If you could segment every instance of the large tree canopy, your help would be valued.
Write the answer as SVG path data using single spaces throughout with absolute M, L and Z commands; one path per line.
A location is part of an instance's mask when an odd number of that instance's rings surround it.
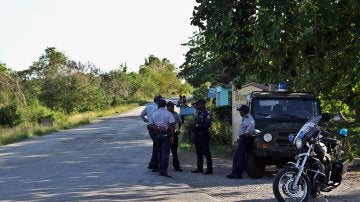
M 205 82 L 220 83 L 227 84 L 231 81 L 236 84 L 241 84 L 253 80 L 264 83 L 275 83 L 287 81 L 294 91 L 311 91 L 317 94 L 322 94 L 324 99 L 338 99 L 353 108 L 359 108 L 359 98 L 360 68 L 360 2 L 356 0 L 301 0 L 295 1 L 279 0 L 275 1 L 259 0 L 215 0 L 211 1 L 197 0 L 199 4 L 194 9 L 192 24 L 199 27 L 199 32 L 194 35 L 187 44 L 190 48 L 186 55 L 186 59 L 181 68 L 180 75 L 196 87 Z

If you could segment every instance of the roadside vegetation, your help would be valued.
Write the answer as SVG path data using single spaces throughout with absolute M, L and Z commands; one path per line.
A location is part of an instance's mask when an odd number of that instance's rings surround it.
M 140 68 L 138 73 L 128 71 L 127 65 L 120 65 L 118 69 L 103 73 L 94 65 L 90 63 L 84 64 L 71 60 L 62 52 L 53 47 L 49 47 L 28 69 L 16 72 L 7 67 L 6 64 L 0 63 L 0 145 L 8 144 L 63 129 L 72 128 L 89 122 L 96 117 L 109 116 L 143 104 L 147 101 L 152 101 L 154 95 L 160 94 L 164 96 L 176 96 L 180 94 L 189 94 L 192 90 L 191 86 L 177 77 L 176 68 L 169 60 L 150 56 Z

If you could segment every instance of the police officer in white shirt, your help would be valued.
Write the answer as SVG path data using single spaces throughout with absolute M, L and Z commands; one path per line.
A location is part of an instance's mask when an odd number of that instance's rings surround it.
M 246 105 L 242 105 L 236 110 L 239 111 L 242 118 L 242 122 L 238 130 L 239 139 L 238 142 L 238 146 L 236 151 L 234 154 L 233 158 L 232 173 L 228 175 L 227 174 L 227 178 L 232 179 L 242 179 L 242 174 L 245 169 L 246 157 L 246 155 L 249 149 L 251 142 L 252 135 L 254 131 L 255 126 L 255 122 L 251 114 L 249 114 L 249 107 Z
M 155 135 L 155 142 L 157 147 L 159 164 L 159 176 L 171 177 L 167 171 L 171 144 L 174 140 L 175 124 L 175 120 L 173 114 L 166 109 L 166 101 L 163 99 L 159 99 L 157 103 L 158 105 L 158 110 L 154 112 L 151 116 L 149 120 L 149 125 L 150 129 Z M 169 136 L 168 131 L 171 131 Z
M 159 99 L 161 99 L 163 98 L 159 95 L 158 95 L 154 97 L 154 102 L 146 106 L 142 112 L 141 112 L 140 116 L 145 123 L 148 123 L 152 113 L 158 110 L 158 106 L 157 103 Z M 148 169 L 152 169 L 155 172 L 157 172 L 159 168 L 158 167 L 157 163 L 154 164 L 154 162 L 158 162 L 157 150 L 155 140 L 155 136 L 156 135 L 152 134 L 151 130 L 148 131 L 153 143 L 151 160 L 150 161 L 148 165 Z M 149 129 L 149 127 L 147 128 Z
M 174 106 L 175 104 L 173 102 L 169 101 L 166 105 L 168 111 L 172 113 L 174 117 L 176 125 L 178 128 L 178 130 L 177 131 L 175 127 L 174 141 L 171 145 L 171 151 L 173 159 L 173 166 L 175 171 L 183 171 L 183 170 L 180 166 L 180 164 L 177 151 L 178 149 L 178 142 L 179 138 L 178 135 L 180 134 L 181 124 L 182 126 L 182 121 L 180 117 L 176 111 L 174 111 Z

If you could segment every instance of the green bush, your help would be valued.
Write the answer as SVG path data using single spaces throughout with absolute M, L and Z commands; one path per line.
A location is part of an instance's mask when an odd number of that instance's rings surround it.
M 37 123 L 39 122 L 41 118 L 52 118 L 52 117 L 53 112 L 48 108 L 37 104 L 36 105 L 28 106 L 22 109 L 22 116 L 24 120 L 24 121 L 32 123 Z
M 224 106 L 214 107 L 216 108 L 212 109 L 213 113 L 213 119 L 214 119 L 227 123 L 232 124 L 232 107 L 228 105 L 229 106 Z
M 183 125 L 182 123 L 181 131 L 181 135 L 180 142 L 183 142 L 191 144 L 193 143 L 193 133 L 190 128 L 190 125 L 194 123 L 194 116 L 185 116 L 185 119 Z
M 213 119 L 210 130 L 210 132 L 212 135 L 212 144 L 219 145 L 226 145 L 230 143 L 231 143 L 232 133 L 232 128 L 230 123 L 217 119 Z
M 0 125 L 12 127 L 17 125 L 21 123 L 21 114 L 19 111 L 19 105 L 15 100 L 8 105 L 4 106 L 0 108 Z

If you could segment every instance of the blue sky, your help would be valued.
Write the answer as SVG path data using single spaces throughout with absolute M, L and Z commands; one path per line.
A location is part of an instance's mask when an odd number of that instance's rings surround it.
M 146 58 L 150 55 L 168 59 L 177 66 L 181 65 L 184 61 L 184 55 L 189 48 L 180 45 L 186 43 L 192 33 L 198 29 L 190 24 L 193 8 L 196 4 L 195 0 L 0 0 L 0 62 L 5 64 L 10 68 L 17 71 L 26 69 L 43 54 L 46 47 L 54 47 L 63 52 L 72 60 L 83 62 L 92 62 L 103 71 L 115 69 L 125 62 L 131 71 L 137 71 L 139 66 L 143 64 Z

